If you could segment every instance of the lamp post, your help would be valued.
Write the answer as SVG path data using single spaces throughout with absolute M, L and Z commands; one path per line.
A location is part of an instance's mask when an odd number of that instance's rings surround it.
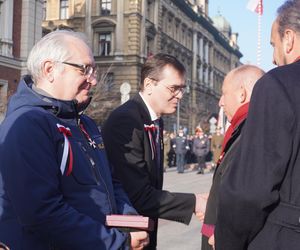
M 177 134 L 179 129 L 180 123 L 180 100 L 178 101 L 177 110 L 177 119 L 176 132 L 176 136 Z

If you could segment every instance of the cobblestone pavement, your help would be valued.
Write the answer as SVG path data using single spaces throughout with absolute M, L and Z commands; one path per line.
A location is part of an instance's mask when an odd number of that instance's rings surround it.
M 157 250 L 201 250 L 201 233 L 200 235 L 201 224 L 193 214 L 191 222 L 188 226 L 184 224 L 166 220 L 159 219 L 158 236 L 158 241 Z M 209 191 L 211 184 L 212 177 L 212 173 L 207 172 L 203 175 L 196 174 L 196 171 L 190 170 L 186 170 L 183 175 L 176 172 L 176 168 L 171 168 L 166 171 L 164 178 L 164 189 L 174 192 L 204 193 Z

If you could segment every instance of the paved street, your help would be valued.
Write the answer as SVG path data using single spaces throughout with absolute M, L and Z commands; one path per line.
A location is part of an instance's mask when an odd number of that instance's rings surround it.
M 158 239 L 158 250 L 200 250 L 201 246 L 201 233 L 200 235 L 201 224 L 193 214 L 192 220 L 189 226 L 180 223 L 164 220 L 159 220 Z M 165 173 L 164 182 L 164 189 L 167 190 L 177 192 L 186 192 L 199 193 L 208 192 L 210 188 L 212 176 L 211 172 L 204 175 L 197 175 L 195 171 L 188 170 L 183 174 L 177 174 L 176 169 L 172 168 Z

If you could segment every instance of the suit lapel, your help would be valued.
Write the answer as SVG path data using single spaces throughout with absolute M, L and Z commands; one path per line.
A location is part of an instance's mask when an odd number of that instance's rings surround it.
M 162 172 L 161 168 L 163 160 L 163 142 L 162 138 L 163 126 L 163 121 L 161 117 L 160 119 L 160 143 L 161 147 L 160 154 L 161 152 L 160 163 L 158 167 L 157 164 L 157 158 L 156 154 L 154 154 L 154 158 L 150 161 L 152 162 L 146 162 L 148 163 L 148 167 L 150 167 L 149 171 L 152 172 L 157 173 L 155 174 L 158 178 L 157 180 L 159 184 L 158 185 L 160 186 L 162 182 Z M 143 126 L 144 128 L 144 125 L 149 126 L 154 123 L 151 121 L 151 117 L 146 105 L 143 100 L 139 94 L 137 94 L 131 99 L 138 104 L 140 114 L 142 118 Z M 153 154 L 149 151 L 151 151 L 151 142 L 148 134 L 143 127 L 144 131 L 144 135 L 147 139 L 148 143 L 148 148 L 144 150 L 148 150 L 150 154 Z M 152 136 L 153 138 L 153 133 Z

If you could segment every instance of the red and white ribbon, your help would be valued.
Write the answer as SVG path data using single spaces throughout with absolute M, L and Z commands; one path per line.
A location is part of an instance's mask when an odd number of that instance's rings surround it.
M 154 159 L 155 155 L 155 143 L 153 139 L 153 135 L 152 132 L 155 132 L 156 128 L 154 125 L 155 124 L 148 125 L 144 124 L 144 128 L 145 130 L 148 134 L 149 139 L 150 143 L 150 145 L 152 156 L 152 160 Z
M 73 155 L 71 145 L 68 139 L 68 136 L 72 136 L 72 134 L 69 128 L 67 128 L 64 126 L 60 124 L 57 124 L 58 130 L 63 134 L 64 138 L 64 146 L 62 159 L 61 161 L 60 168 L 62 175 L 66 172 L 67 177 L 68 176 L 71 174 L 73 166 Z M 69 163 L 67 169 L 67 171 L 66 168 L 68 157 L 69 155 Z

